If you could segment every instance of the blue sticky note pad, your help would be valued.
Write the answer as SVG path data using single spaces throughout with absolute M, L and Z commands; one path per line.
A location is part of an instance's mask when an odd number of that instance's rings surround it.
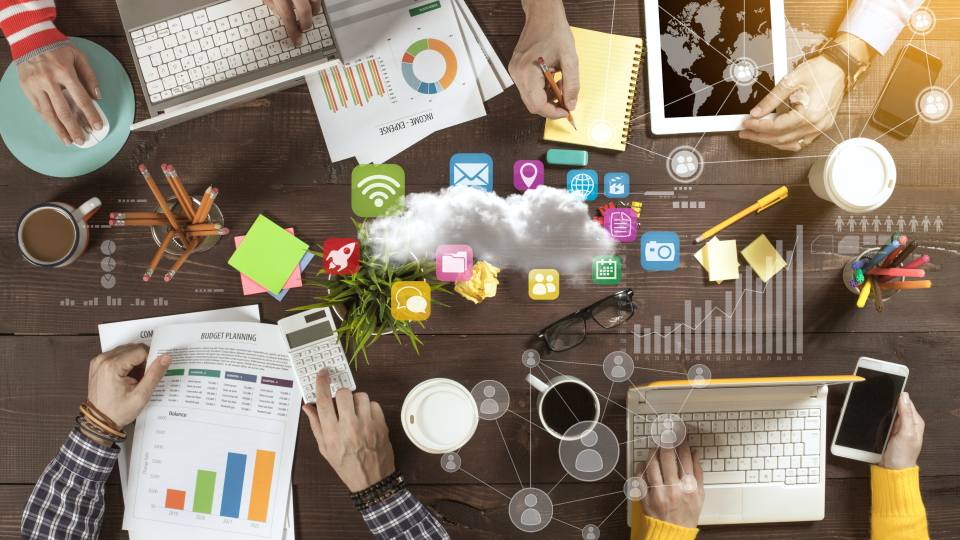
M 304 255 L 300 262 L 298 263 L 301 274 L 303 273 L 311 260 L 314 256 L 314 254 L 308 251 Z M 282 301 L 290 289 L 286 288 L 281 290 L 278 294 L 275 294 L 270 291 L 266 291 L 271 295 L 278 301 Z
M 72 37 L 73 44 L 85 54 L 97 77 L 102 99 L 97 102 L 109 122 L 110 129 L 105 138 L 94 146 L 84 149 L 71 145 L 64 145 L 36 111 L 20 87 L 17 68 L 12 62 L 0 80 L 0 136 L 11 153 L 23 164 L 36 172 L 53 177 L 76 177 L 95 171 L 113 159 L 124 145 L 130 134 L 130 126 L 134 121 L 135 107 L 133 87 L 122 64 L 106 49 L 88 40 Z

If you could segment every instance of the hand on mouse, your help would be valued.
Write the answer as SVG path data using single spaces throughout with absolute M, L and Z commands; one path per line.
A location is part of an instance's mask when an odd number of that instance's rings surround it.
M 571 111 L 575 109 L 580 87 L 578 58 L 572 33 L 566 19 L 562 3 L 558 0 L 524 0 L 523 7 L 527 15 L 525 25 L 509 65 L 509 71 L 520 93 L 521 98 L 531 113 L 554 119 L 567 118 L 568 112 L 564 105 Z M 563 73 L 563 78 L 557 83 L 563 95 L 563 103 L 553 103 L 557 98 L 549 86 L 537 61 L 538 57 L 543 57 L 547 66 Z
M 264 4 L 277 16 L 281 19 L 288 37 L 296 47 L 302 46 L 306 41 L 302 34 L 313 27 L 312 16 L 321 12 L 321 0 L 263 0 Z M 300 16 L 298 21 L 297 16 L 308 12 L 310 16 Z
M 72 45 L 43 53 L 18 66 L 18 73 L 21 87 L 35 109 L 66 146 L 75 143 L 79 146 L 84 144 L 84 130 L 62 92 L 65 88 L 80 109 L 90 126 L 98 132 L 104 124 L 93 103 L 93 99 L 101 99 L 97 78 L 84 53 Z
M 651 454 L 648 463 L 639 462 L 636 466 L 636 475 L 646 482 L 648 490 L 644 498 L 640 500 L 645 516 L 686 528 L 696 528 L 705 497 L 703 482 L 703 471 L 699 461 L 699 456 L 695 451 L 692 455 L 686 439 L 675 449 L 659 448 Z M 689 493 L 680 489 L 681 478 L 687 475 L 693 475 L 697 483 L 697 489 Z
M 915 467 L 921 448 L 925 424 L 908 395 L 905 391 L 898 400 L 897 407 L 897 416 L 890 432 L 890 436 L 878 466 L 884 468 L 892 470 L 901 470 Z

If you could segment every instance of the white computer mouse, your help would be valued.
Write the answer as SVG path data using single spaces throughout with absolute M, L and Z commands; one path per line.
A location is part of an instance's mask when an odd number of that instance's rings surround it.
M 92 101 L 103 123 L 103 128 L 100 130 L 96 130 L 90 125 L 82 111 L 77 105 L 68 91 L 64 89 L 62 92 L 84 132 L 84 145 L 73 145 L 82 148 L 89 148 L 94 146 L 104 139 L 108 134 L 110 127 L 109 122 L 106 116 L 95 100 Z

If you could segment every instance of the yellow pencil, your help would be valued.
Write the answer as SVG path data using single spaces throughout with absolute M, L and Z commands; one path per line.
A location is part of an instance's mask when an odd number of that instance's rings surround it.
M 755 211 L 758 213 L 763 210 L 786 198 L 788 194 L 787 187 L 781 187 L 772 193 L 762 198 L 758 202 L 697 237 L 695 242 L 699 243 L 722 230 Z
M 865 305 L 870 294 L 872 287 L 871 280 L 866 280 L 863 284 L 857 303 L 857 308 L 863 308 Z

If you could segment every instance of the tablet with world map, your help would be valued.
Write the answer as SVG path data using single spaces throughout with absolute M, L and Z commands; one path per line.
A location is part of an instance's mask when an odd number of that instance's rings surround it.
M 782 0 L 647 0 L 645 4 L 652 132 L 658 134 L 727 131 L 739 130 L 750 112 L 787 72 L 783 7 Z

